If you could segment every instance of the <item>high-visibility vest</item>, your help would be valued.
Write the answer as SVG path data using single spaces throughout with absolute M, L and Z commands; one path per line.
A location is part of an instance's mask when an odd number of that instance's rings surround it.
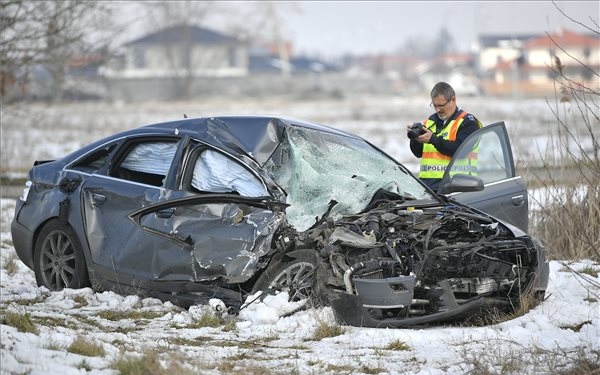
M 420 171 L 419 172 L 419 178 L 436 179 L 442 179 L 445 171 L 452 157 L 441 153 L 431 143 L 425 143 L 423 146 Z M 473 175 L 477 175 L 477 158 L 478 142 L 466 159 L 462 159 L 456 162 L 453 166 L 453 172 Z M 443 128 L 441 132 L 437 132 L 438 136 L 446 140 L 455 141 L 458 130 L 463 121 L 464 116 L 468 115 L 466 111 L 462 111 L 457 118 L 451 121 Z M 425 123 L 425 127 L 430 128 L 435 122 L 427 118 Z M 482 126 L 478 121 L 479 127 Z

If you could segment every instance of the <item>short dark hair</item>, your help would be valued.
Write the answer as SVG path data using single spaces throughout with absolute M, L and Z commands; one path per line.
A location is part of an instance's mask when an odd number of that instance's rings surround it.
M 449 100 L 456 95 L 454 90 L 448 83 L 444 82 L 439 82 L 434 85 L 434 86 L 431 91 L 430 97 L 433 98 L 440 95 L 443 95 L 446 100 Z

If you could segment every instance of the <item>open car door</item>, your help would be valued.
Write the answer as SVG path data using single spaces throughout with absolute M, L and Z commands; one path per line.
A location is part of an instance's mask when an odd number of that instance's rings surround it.
M 443 194 L 453 198 L 460 202 L 478 209 L 515 226 L 526 232 L 528 228 L 528 197 L 526 185 L 521 177 L 516 175 L 511 147 L 504 122 L 499 122 L 484 127 L 471 135 L 459 146 L 445 173 L 438 190 L 438 194 Z

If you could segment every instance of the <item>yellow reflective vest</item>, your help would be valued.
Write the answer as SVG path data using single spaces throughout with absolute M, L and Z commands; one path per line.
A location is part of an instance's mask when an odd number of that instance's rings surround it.
M 434 179 L 442 179 L 445 171 L 452 157 L 441 153 L 431 143 L 425 143 L 423 146 L 420 171 L 419 172 L 419 178 Z M 453 172 L 473 175 L 477 175 L 477 151 L 478 147 L 477 144 L 469 154 L 468 158 L 457 161 L 453 166 Z M 451 121 L 443 128 L 441 132 L 434 132 L 444 140 L 455 141 L 458 130 L 463 121 L 463 118 L 469 113 L 462 111 L 457 118 Z M 429 128 L 436 123 L 428 118 L 425 123 L 425 127 Z M 481 122 L 477 121 L 480 128 L 481 128 Z

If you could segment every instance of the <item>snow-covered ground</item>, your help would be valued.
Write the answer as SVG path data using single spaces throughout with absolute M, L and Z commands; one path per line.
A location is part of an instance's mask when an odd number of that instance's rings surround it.
M 451 326 L 420 329 L 381 329 L 338 326 L 329 308 L 313 308 L 285 316 L 294 307 L 288 303 L 285 294 L 269 297 L 262 302 L 251 303 L 237 316 L 207 319 L 218 313 L 210 306 L 194 306 L 188 310 L 154 299 L 119 295 L 112 292 L 95 293 L 90 288 L 55 292 L 37 286 L 33 272 L 16 258 L 9 229 L 15 200 L 1 199 L 2 231 L 0 277 L 1 350 L 0 374 L 141 374 L 145 373 L 178 374 L 447 374 L 483 373 L 496 374 L 540 374 L 557 373 L 584 360 L 597 360 L 600 352 L 600 277 L 576 272 L 585 268 L 600 271 L 600 265 L 587 261 L 568 263 L 552 261 L 546 301 L 524 315 L 502 323 L 481 327 Z M 12 322 L 15 317 L 33 322 L 35 332 L 20 332 Z M 90 346 L 96 350 L 81 353 L 84 345 Z
M 182 374 L 466 374 L 555 374 L 584 360 L 600 362 L 600 278 L 577 271 L 600 271 L 600 265 L 585 260 L 569 263 L 552 261 L 547 300 L 524 315 L 502 323 L 480 327 L 449 326 L 420 329 L 376 329 L 338 326 L 329 308 L 310 309 L 286 316 L 291 307 L 282 294 L 249 305 L 239 316 L 210 319 L 215 311 L 209 306 L 197 306 L 187 310 L 159 300 L 117 295 L 111 292 L 96 293 L 89 289 L 53 292 L 37 287 L 33 272 L 16 258 L 9 229 L 15 201 L 2 196 L 1 204 L 0 329 L 0 374 Z M 418 163 L 409 152 L 404 125 L 426 118 L 430 111 L 428 98 L 399 98 L 365 98 L 343 101 L 288 103 L 273 100 L 266 102 L 224 102 L 120 104 L 84 104 L 47 107 L 41 104 L 7 107 L 2 109 L 2 174 L 22 176 L 35 160 L 59 157 L 94 140 L 122 130 L 146 124 L 179 118 L 232 113 L 284 115 L 327 124 L 361 135 L 414 170 Z M 544 100 L 501 100 L 490 98 L 459 98 L 459 104 L 477 115 L 485 124 L 505 120 L 512 139 L 517 161 L 527 156 L 519 150 L 533 149 L 532 140 L 545 140 L 556 123 Z M 19 332 L 15 319 L 21 323 L 31 321 L 34 326 L 33 332 Z M 85 346 L 93 348 L 81 354 Z

